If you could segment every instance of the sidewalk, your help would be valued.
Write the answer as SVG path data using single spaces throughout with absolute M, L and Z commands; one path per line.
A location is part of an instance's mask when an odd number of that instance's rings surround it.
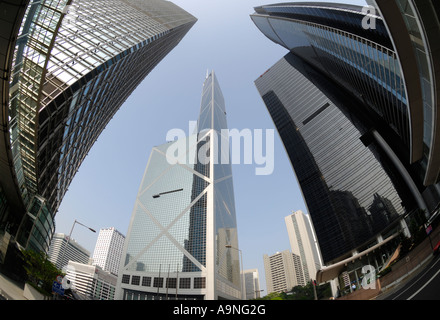
M 24 290 L 21 285 L 10 279 L 6 276 L 5 275 L 0 273 L 0 294 L 8 300 L 27 300 L 23 295 Z
M 434 258 L 434 256 L 429 256 L 416 268 L 406 275 L 402 276 L 402 277 L 391 284 L 376 297 L 375 300 L 386 300 L 387 297 L 393 294 L 418 275 L 422 272 L 423 272 L 425 268 Z

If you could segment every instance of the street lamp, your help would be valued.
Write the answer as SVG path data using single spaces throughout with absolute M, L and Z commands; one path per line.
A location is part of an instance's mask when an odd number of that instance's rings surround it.
M 69 235 L 67 241 L 65 250 L 63 252 L 62 258 L 61 261 L 62 264 L 65 256 L 65 254 L 68 249 L 68 247 L 73 230 L 76 223 L 77 223 L 85 227 L 91 231 L 95 233 L 97 232 L 93 229 L 81 223 L 76 220 L 75 220 L 72 227 Z
M 233 245 L 225 245 L 226 248 L 229 248 L 234 249 L 239 251 L 241 260 L 241 265 L 242 281 L 241 280 L 242 284 L 241 286 L 242 288 L 242 300 L 246 300 L 244 298 L 244 274 L 243 263 L 242 250 L 234 247 L 231 246 Z
M 172 190 L 171 191 L 163 192 L 156 194 L 151 197 L 155 198 L 159 198 L 162 195 L 166 194 L 171 193 L 182 191 L 183 191 L 183 188 L 180 189 Z

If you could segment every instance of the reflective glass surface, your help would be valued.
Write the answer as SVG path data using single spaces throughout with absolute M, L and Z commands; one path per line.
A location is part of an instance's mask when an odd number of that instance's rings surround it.
M 13 74 L 10 86 L 10 114 L 11 142 L 15 163 L 15 168 L 25 202 L 37 193 L 47 200 L 50 211 L 55 213 L 75 174 L 94 142 L 118 109 L 142 80 L 178 43 L 196 21 L 194 17 L 171 2 L 160 0 L 87 0 L 74 0 L 66 8 L 67 0 L 51 1 L 32 1 L 28 8 L 21 28 L 14 55 Z
M 166 278 L 181 278 L 179 290 L 188 290 L 180 294 L 192 294 L 196 296 L 208 288 L 207 282 L 211 283 L 210 290 L 216 290 L 215 296 L 240 298 L 240 268 L 236 218 L 231 165 L 229 160 L 226 164 L 221 162 L 221 148 L 216 149 L 214 141 L 218 140 L 222 130 L 227 128 L 224 98 L 215 75 L 211 73 L 204 82 L 197 132 L 192 136 L 155 147 L 151 153 L 137 197 L 127 237 L 123 264 L 121 272 L 127 276 L 142 274 L 156 279 L 167 274 Z M 164 283 L 178 283 L 176 279 Z M 143 288 L 147 293 L 153 288 Z M 214 274 L 208 270 L 216 270 Z M 213 224 L 208 226 L 208 220 Z
M 301 59 L 290 53 L 273 66 L 269 71 L 256 80 L 257 87 L 278 130 L 288 154 L 304 196 L 316 233 L 324 262 L 327 263 L 354 250 L 365 243 L 372 240 L 403 214 L 415 207 L 413 198 L 394 167 L 373 140 L 368 138 L 372 120 L 352 108 L 356 102 Z
M 308 10 L 307 14 L 300 17 L 294 17 L 277 14 L 281 7 L 272 8 L 270 6 L 260 10 L 260 14 L 255 14 L 251 16 L 257 27 L 273 41 L 275 33 L 280 41 L 275 41 L 307 61 L 343 86 L 362 98 L 375 114 L 386 122 L 399 136 L 403 144 L 410 150 L 410 133 L 406 92 L 397 56 L 394 51 L 390 49 L 390 45 L 385 45 L 373 36 L 364 34 L 360 25 L 359 14 L 356 14 L 357 27 L 351 31 L 334 25 L 328 22 L 347 22 L 345 13 L 338 13 L 339 9 L 290 8 L 285 10 Z M 378 25 L 383 26 L 383 22 L 378 18 Z M 382 37 L 388 34 L 383 30 L 381 30 Z M 316 19 L 309 19 L 312 15 Z M 320 15 L 325 13 L 325 17 Z M 370 32 L 374 36 L 374 31 Z

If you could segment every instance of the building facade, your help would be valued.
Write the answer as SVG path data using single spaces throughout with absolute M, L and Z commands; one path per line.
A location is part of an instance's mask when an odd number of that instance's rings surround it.
M 248 270 L 244 270 L 242 276 L 243 274 L 244 280 L 245 300 L 248 300 L 260 298 L 261 294 L 260 283 L 260 279 L 258 269 L 250 269 Z
M 285 217 L 285 221 L 291 247 L 292 253 L 293 253 L 300 257 L 303 272 L 303 276 L 299 282 L 299 284 L 303 286 L 311 280 L 316 280 L 316 274 L 321 266 L 321 261 L 316 239 L 310 217 L 299 210 L 294 212 L 290 215 Z
M 239 299 L 241 295 L 240 265 L 234 196 L 230 161 L 215 161 L 221 158 L 220 147 L 215 143 L 221 141 L 221 129 L 227 129 L 224 97 L 213 71 L 205 79 L 203 87 L 200 112 L 195 133 L 153 148 L 138 193 L 125 243 L 118 281 L 118 299 L 204 299 L 208 300 L 227 299 Z
M 438 110 L 440 103 L 439 93 L 440 85 L 438 78 L 440 68 L 437 62 L 440 58 L 440 50 L 437 44 L 437 40 L 440 29 L 440 4 L 434 0 L 421 1 L 417 0 L 392 1 L 376 0 L 367 0 L 367 2 L 379 12 L 389 33 L 393 43 L 393 48 L 400 60 L 402 68 L 402 77 L 405 83 L 410 114 L 413 123 L 412 127 L 413 135 L 412 147 L 418 151 L 411 161 L 420 161 L 424 170 L 421 178 L 426 189 L 423 194 L 429 205 L 432 201 L 435 206 L 439 201 L 439 187 L 440 159 L 439 140 L 440 134 L 437 130 L 440 118 Z
M 95 266 L 71 261 L 70 260 L 66 270 L 66 277 L 70 282 L 70 289 L 92 300 L 115 300 L 115 291 L 117 280 L 117 276 L 107 271 L 102 270 L 99 266 Z
M 406 1 L 400 4 L 396 1 L 377 1 L 378 7 L 383 6 L 384 18 L 378 13 L 366 15 L 362 7 L 350 5 L 334 4 L 299 4 L 291 3 L 258 7 L 252 19 L 262 32 L 275 42 L 285 47 L 291 52 L 300 57 L 353 96 L 359 101 L 359 110 L 365 113 L 374 123 L 373 129 L 380 133 L 384 140 L 383 148 L 387 149 L 396 166 L 400 168 L 400 174 L 406 181 L 419 208 L 424 211 L 427 219 L 440 202 L 436 174 L 432 173 L 440 168 L 437 158 L 435 143 L 436 111 L 434 98 L 437 85 L 433 76 L 436 71 L 434 62 L 437 54 L 431 37 L 440 26 L 437 14 L 439 6 L 430 1 L 426 7 L 419 1 Z M 415 79 L 414 74 L 420 74 L 420 78 Z M 373 27 L 366 22 L 374 21 Z M 421 44 L 420 51 L 416 45 Z
M 62 270 L 68 265 L 69 261 L 77 262 L 84 264 L 88 264 L 90 260 L 90 252 L 79 244 L 73 239 L 69 239 L 68 235 L 61 233 L 56 233 L 53 237 L 48 253 L 48 258 L 57 268 Z
M 2 20 L 2 30 L 11 30 L 9 48 L 5 65 L 9 66 L 8 83 L 2 81 L 2 141 L 0 152 L 2 159 L 0 191 L 4 199 L 1 204 L 1 215 L 2 227 L 15 237 L 22 247 L 46 252 L 54 231 L 53 224 L 54 217 L 71 181 L 91 147 L 110 120 L 131 93 L 142 80 L 180 41 L 196 21 L 194 17 L 169 1 L 155 0 L 114 0 L 110 1 L 96 0 L 85 1 L 77 0 L 38 1 L 32 0 L 18 6 L 13 5 L 3 7 L 12 16 Z M 11 24 L 12 17 L 20 18 L 19 23 Z
M 396 233 L 400 227 L 405 228 L 404 220 L 400 219 L 413 204 L 410 193 L 398 175 L 377 144 L 363 142 L 370 130 L 346 107 L 353 105 L 354 101 L 347 100 L 347 96 L 338 96 L 340 91 L 307 64 L 290 52 L 255 82 L 280 134 L 290 159 L 303 194 L 316 234 L 324 265 L 328 265 L 352 255 L 355 251 L 362 252 L 362 246 L 368 247 Z
M 266 254 L 263 257 L 267 290 L 267 294 L 274 292 L 278 292 L 278 293 L 290 291 L 295 286 L 301 285 L 298 280 L 301 276 L 302 272 L 301 268 L 300 257 L 287 250 L 280 252 L 278 252 L 270 256 Z
M 93 254 L 93 265 L 99 266 L 102 270 L 107 271 L 117 276 L 118 274 L 123 247 L 124 246 L 125 236 L 117 230 L 112 227 L 110 228 L 105 228 L 100 230 Z
M 400 235 L 411 236 L 408 225 L 415 223 L 420 225 L 433 214 L 438 203 L 437 184 L 427 185 L 429 171 L 428 158 L 422 155 L 427 149 L 422 141 L 423 131 L 431 132 L 428 126 L 423 124 L 419 115 L 423 108 L 414 101 L 414 79 L 409 79 L 410 69 L 405 70 L 404 52 L 396 49 L 396 43 L 400 41 L 396 33 L 405 33 L 401 27 L 392 34 L 386 20 L 377 14 L 366 15 L 360 6 L 323 3 L 287 3 L 257 7 L 251 17 L 255 24 L 269 39 L 291 51 L 259 78 L 255 82 L 282 139 L 298 180 L 312 220 L 325 266 L 318 273 L 319 282 L 337 277 L 348 261 L 364 258 L 379 271 L 397 247 Z M 390 20 L 398 20 L 397 15 L 415 6 L 403 5 Z M 365 28 L 365 21 L 375 21 L 375 28 Z M 366 258 L 373 249 L 377 254 L 375 259 Z M 359 267 L 352 264 L 349 273 Z M 386 6 L 385 1 L 376 1 Z

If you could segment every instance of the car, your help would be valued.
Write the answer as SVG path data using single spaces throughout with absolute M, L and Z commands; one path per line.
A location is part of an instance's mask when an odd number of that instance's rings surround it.
M 434 247 L 433 251 L 434 255 L 439 255 L 440 251 L 440 240 Z

